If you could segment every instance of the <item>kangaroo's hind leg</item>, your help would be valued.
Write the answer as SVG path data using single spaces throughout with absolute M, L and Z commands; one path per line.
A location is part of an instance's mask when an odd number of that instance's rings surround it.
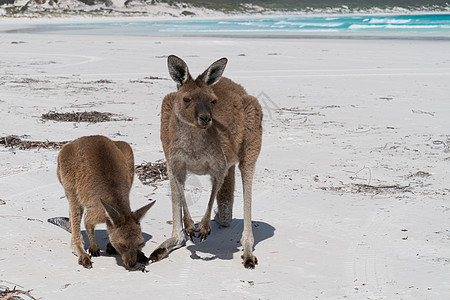
M 243 253 L 242 257 L 245 268 L 253 269 L 258 262 L 256 257 L 253 253 L 254 239 L 252 228 L 252 185 L 254 170 L 254 165 L 246 165 L 241 163 L 239 166 L 242 174 L 243 189 L 244 195 L 244 226 L 241 241 L 243 248 L 244 253 Z
M 235 176 L 235 167 L 234 165 L 229 168 L 227 176 L 226 176 L 222 185 L 217 195 L 217 211 L 215 215 L 215 221 L 219 223 L 222 226 L 228 226 L 231 224 L 234 198 Z
M 252 228 L 252 188 L 255 165 L 260 152 L 262 139 L 262 110 L 256 98 L 249 96 L 244 97 L 246 105 L 245 111 L 246 115 L 246 123 L 245 138 L 243 147 L 244 151 L 239 163 L 239 168 L 241 172 L 242 176 L 244 199 L 244 227 L 241 242 L 244 252 L 242 256 L 244 267 L 247 268 L 253 269 L 258 262 L 257 258 L 253 255 L 254 238 Z

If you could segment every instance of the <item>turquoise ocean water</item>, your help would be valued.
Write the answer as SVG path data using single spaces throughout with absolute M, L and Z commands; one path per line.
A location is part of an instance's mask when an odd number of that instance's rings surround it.
M 425 37 L 429 36 L 450 39 L 450 14 L 424 14 L 422 15 L 374 15 L 368 16 L 354 15 L 346 16 L 300 17 L 270 18 L 233 19 L 219 20 L 185 20 L 143 22 L 97 23 L 71 24 L 38 26 L 35 30 L 51 32 L 64 31 L 71 33 L 96 34 L 154 35 L 162 34 L 171 35 L 221 35 L 262 36 L 266 35 L 274 37 L 278 36 L 287 37 L 320 35 L 369 36 L 410 36 Z

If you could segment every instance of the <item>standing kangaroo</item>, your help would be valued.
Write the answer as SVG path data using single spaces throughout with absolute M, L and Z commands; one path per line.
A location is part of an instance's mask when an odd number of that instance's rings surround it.
M 80 226 L 83 213 L 85 211 L 84 220 L 87 233 L 90 241 L 89 252 L 94 256 L 100 256 L 100 251 L 95 241 L 95 224 L 106 222 L 110 242 L 106 250 L 110 255 L 119 252 L 126 267 L 133 267 L 137 261 L 144 263 L 148 261 L 144 254 L 139 250 L 139 246 L 144 242 L 139 221 L 155 202 L 146 205 L 134 212 L 130 208 L 129 195 L 134 176 L 134 158 L 132 149 L 128 143 L 121 141 L 113 141 L 103 136 L 87 136 L 75 140 L 68 144 L 64 145 L 58 156 L 57 175 L 65 190 L 66 197 L 69 203 L 72 234 L 71 243 L 74 253 L 79 257 L 78 262 L 86 268 L 92 268 L 92 261 L 84 249 Z
M 170 76 L 177 83 L 178 91 L 169 94 L 163 99 L 161 113 L 161 141 L 168 164 L 168 171 L 171 187 L 173 222 L 172 237 L 163 242 L 150 256 L 150 260 L 159 261 L 171 251 L 185 245 L 186 239 L 183 232 L 182 213 L 186 233 L 192 240 L 197 231 L 200 241 L 206 239 L 210 232 L 211 211 L 216 197 L 218 208 L 215 219 L 221 226 L 229 226 L 232 220 L 232 213 L 235 179 L 235 164 L 239 163 L 243 183 L 244 199 L 244 226 L 241 242 L 243 249 L 243 263 L 245 268 L 254 268 L 258 260 L 253 254 L 254 239 L 252 230 L 251 219 L 252 186 L 255 164 L 260 151 L 262 138 L 262 109 L 256 98 L 248 95 L 243 87 L 226 78 L 221 77 L 227 63 L 227 58 L 219 59 L 194 80 L 190 75 L 187 64 L 178 57 L 172 55 L 167 58 Z M 184 194 L 186 176 L 188 172 L 200 175 L 210 174 L 212 182 L 212 189 L 205 215 L 196 229 L 189 212 Z

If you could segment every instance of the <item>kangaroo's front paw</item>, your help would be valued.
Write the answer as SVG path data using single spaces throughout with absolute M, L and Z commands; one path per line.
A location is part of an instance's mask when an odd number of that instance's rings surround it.
M 200 223 L 197 231 L 198 233 L 198 237 L 200 238 L 200 242 L 204 240 L 206 240 L 209 235 L 211 231 L 210 221 L 208 220 L 207 222 L 203 222 L 203 221 Z
M 149 260 L 142 251 L 138 250 L 137 251 L 137 261 L 138 263 L 147 264 Z
M 252 254 L 248 255 L 242 255 L 241 257 L 243 260 L 244 267 L 248 269 L 254 269 L 258 262 L 257 257 Z
M 108 243 L 106 247 L 106 252 L 110 255 L 114 255 L 118 254 L 117 250 L 113 247 L 111 243 Z
M 149 258 L 150 261 L 155 262 L 159 261 L 165 257 L 168 253 L 169 252 L 167 248 L 158 248 L 152 252 Z
M 192 241 L 193 241 L 193 237 L 196 237 L 196 229 L 193 223 L 192 222 L 192 226 L 186 227 L 185 226 L 185 231 L 187 235 L 191 240 Z
M 96 257 L 100 256 L 100 249 L 96 246 L 90 246 L 89 249 L 89 254 L 94 257 Z
M 189 219 L 185 217 L 184 218 L 183 220 L 184 222 L 185 231 L 188 237 L 193 241 L 193 237 L 196 237 L 196 230 L 195 225 L 192 219 Z
M 79 264 L 88 269 L 92 268 L 92 262 L 89 255 L 86 253 L 87 254 L 83 254 L 79 257 L 78 262 Z

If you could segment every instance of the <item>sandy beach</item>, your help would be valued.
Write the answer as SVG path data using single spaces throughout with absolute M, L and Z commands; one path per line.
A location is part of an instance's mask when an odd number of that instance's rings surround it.
M 212 234 L 202 243 L 196 240 L 173 252 L 164 260 L 148 265 L 145 272 L 125 270 L 120 258 L 104 254 L 107 241 L 106 225 L 97 226 L 97 240 L 103 255 L 93 258 L 93 268 L 88 270 L 79 265 L 70 247 L 70 233 L 46 221 L 49 217 L 68 216 L 68 204 L 56 175 L 57 150 L 47 149 L 22 150 L 0 147 L 0 286 L 29 291 L 37 299 L 291 299 L 445 299 L 450 297 L 449 278 L 450 229 L 449 180 L 450 146 L 450 43 L 446 41 L 418 40 L 288 39 L 139 36 L 40 34 L 0 34 L 1 71 L 0 92 L 0 137 L 15 135 L 34 141 L 69 141 L 85 135 L 99 134 L 131 143 L 137 164 L 164 159 L 159 137 L 161 100 L 177 87 L 167 74 L 167 55 L 176 54 L 188 62 L 192 74 L 197 75 L 218 58 L 227 57 L 229 62 L 224 75 L 243 85 L 250 94 L 258 97 L 264 110 L 263 145 L 255 175 L 253 205 L 255 254 L 260 262 L 254 271 L 242 267 L 240 238 L 243 226 L 242 191 L 239 174 L 236 181 L 234 220 L 229 228 L 221 228 L 212 220 Z M 153 186 L 142 184 L 136 177 L 131 194 L 132 209 L 139 208 L 151 199 L 158 201 L 141 222 L 146 241 L 143 251 L 147 256 L 171 234 L 171 205 L 168 180 Z M 187 182 L 188 205 L 195 222 L 199 222 L 206 207 L 210 186 L 208 177 L 192 177 Z M 93 123 L 44 121 L 41 115 L 50 112 L 108 112 L 130 120 Z

